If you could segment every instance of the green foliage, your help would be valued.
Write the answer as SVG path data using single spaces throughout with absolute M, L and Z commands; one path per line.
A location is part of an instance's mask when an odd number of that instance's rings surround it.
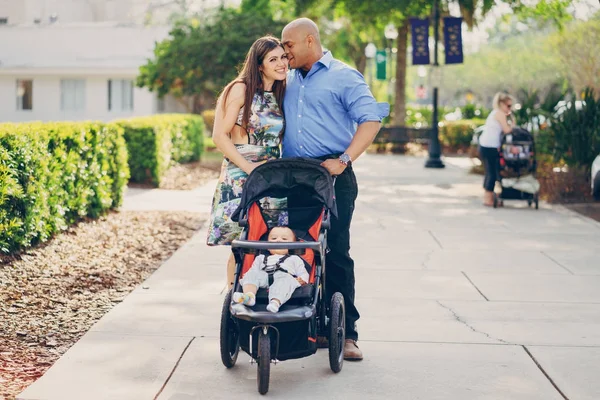
M 174 163 L 183 163 L 199 160 L 202 152 L 205 127 L 202 117 L 196 115 L 176 114 L 162 114 L 157 116 L 134 118 L 115 122 L 124 129 L 124 135 L 129 154 L 129 167 L 131 171 L 131 180 L 135 182 L 148 182 L 158 186 L 168 168 Z
M 530 90 L 524 89 L 519 90 L 517 97 L 519 104 L 519 108 L 515 107 L 514 112 L 517 124 L 526 128 L 534 133 L 541 129 L 551 121 L 556 111 L 558 104 L 565 99 L 568 91 L 557 84 L 554 84 L 544 93 L 537 89 Z
M 552 124 L 550 128 L 552 132 L 555 145 L 553 153 L 555 160 L 563 159 L 570 166 L 585 168 L 589 171 L 593 161 L 600 153 L 600 101 L 593 89 L 587 88 L 584 93 L 584 103 L 579 111 L 573 102 L 568 102 L 564 111 Z
M 469 120 L 449 121 L 445 121 L 441 127 L 439 132 L 440 138 L 440 142 L 445 146 L 447 146 L 454 150 L 465 149 L 469 147 L 471 143 L 475 129 L 485 123 L 485 120 L 481 119 L 471 119 Z
M 561 32 L 553 36 L 549 41 L 557 53 L 557 59 L 560 61 L 559 68 L 568 78 L 572 86 L 578 93 L 588 87 L 592 88 L 598 93 L 600 93 L 600 14 L 588 21 L 574 23 L 568 26 Z
M 483 107 L 470 103 L 469 103 L 464 106 L 461 109 L 462 116 L 464 119 L 485 118 L 489 115 L 490 111 Z
M 215 110 L 213 109 L 209 109 L 202 112 L 202 117 L 206 127 L 206 136 L 211 138 L 214 125 L 215 115 Z
M 7 253 L 19 250 L 47 240 L 55 233 L 65 229 L 71 224 L 84 217 L 96 217 L 107 210 L 118 207 L 122 202 L 129 174 L 126 149 L 122 131 L 116 124 L 86 123 L 52 123 L 0 124 L 0 253 Z
M 190 97 L 194 99 L 193 111 L 198 112 L 207 107 L 213 100 L 216 93 L 237 76 L 237 68 L 242 64 L 249 49 L 253 42 L 260 37 L 270 33 L 279 38 L 284 23 L 277 22 L 267 13 L 257 11 L 251 7 L 246 12 L 230 9 L 222 9 L 206 21 L 192 20 L 178 23 L 170 32 L 170 37 L 157 44 L 154 51 L 154 57 L 141 67 L 136 84 L 158 93 L 161 97 L 169 93 L 178 98 Z

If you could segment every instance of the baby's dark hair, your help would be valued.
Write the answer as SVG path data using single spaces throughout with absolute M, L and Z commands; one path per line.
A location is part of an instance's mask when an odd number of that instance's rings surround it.
M 270 228 L 267 234 L 267 236 L 269 236 L 272 230 L 278 228 L 283 228 L 288 229 L 292 232 L 294 241 L 297 241 L 297 236 L 293 229 L 290 226 L 286 225 L 277 225 Z

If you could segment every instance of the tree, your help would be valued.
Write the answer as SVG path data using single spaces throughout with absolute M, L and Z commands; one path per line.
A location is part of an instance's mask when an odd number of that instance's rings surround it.
M 155 46 L 154 57 L 141 67 L 136 83 L 138 87 L 145 87 L 157 93 L 160 98 L 170 93 L 181 102 L 191 112 L 199 113 L 204 109 L 213 105 L 216 94 L 237 75 L 237 69 L 244 60 L 248 50 L 256 39 L 267 34 L 272 34 L 278 37 L 284 24 L 273 20 L 270 13 L 265 11 L 263 5 L 257 0 L 259 11 L 250 7 L 243 12 L 232 9 L 220 9 L 212 16 L 202 23 L 197 19 L 179 22 L 171 31 L 169 37 Z
M 570 25 L 563 31 L 553 37 L 552 42 L 556 49 L 561 63 L 563 72 L 568 78 L 574 89 L 579 93 L 586 87 L 594 89 L 596 93 L 600 93 L 600 14 L 594 18 L 586 22 L 580 22 Z

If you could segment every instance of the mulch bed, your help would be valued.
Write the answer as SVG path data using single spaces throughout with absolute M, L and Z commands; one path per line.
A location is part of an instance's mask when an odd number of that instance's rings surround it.
M 16 256 L 0 258 L 0 399 L 12 399 L 40 376 L 99 319 L 155 270 L 199 229 L 205 220 L 205 215 L 189 212 L 127 212 L 111 212 L 97 220 L 84 221 L 72 227 L 49 242 Z
M 212 162 L 192 162 L 194 163 L 176 164 L 167 171 L 159 186 L 160 189 L 171 190 L 192 190 L 209 181 L 218 178 L 220 171 L 220 163 Z M 153 188 L 151 184 L 135 183 L 129 183 L 129 187 L 142 188 Z

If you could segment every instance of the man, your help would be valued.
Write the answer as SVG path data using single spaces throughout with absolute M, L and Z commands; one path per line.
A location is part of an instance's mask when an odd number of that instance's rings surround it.
M 326 301 L 336 292 L 340 292 L 344 297 L 346 309 L 346 341 L 344 349 L 344 359 L 354 361 L 362 360 L 363 355 L 356 343 L 358 336 L 356 325 L 359 315 L 355 305 L 355 286 L 354 263 L 349 254 L 350 244 L 350 226 L 358 189 L 356 179 L 351 165 L 369 146 L 380 129 L 381 121 L 389 112 L 389 104 L 377 103 L 360 73 L 354 69 L 335 59 L 330 52 L 323 52 L 317 25 L 309 19 L 302 18 L 293 21 L 282 30 L 282 41 L 292 70 L 289 75 L 284 103 L 286 127 L 283 139 L 283 157 L 309 157 L 323 160 L 322 164 L 332 175 L 337 176 L 335 188 L 338 216 L 332 219 L 332 225 L 328 235 L 328 244 L 331 251 L 327 254 Z

